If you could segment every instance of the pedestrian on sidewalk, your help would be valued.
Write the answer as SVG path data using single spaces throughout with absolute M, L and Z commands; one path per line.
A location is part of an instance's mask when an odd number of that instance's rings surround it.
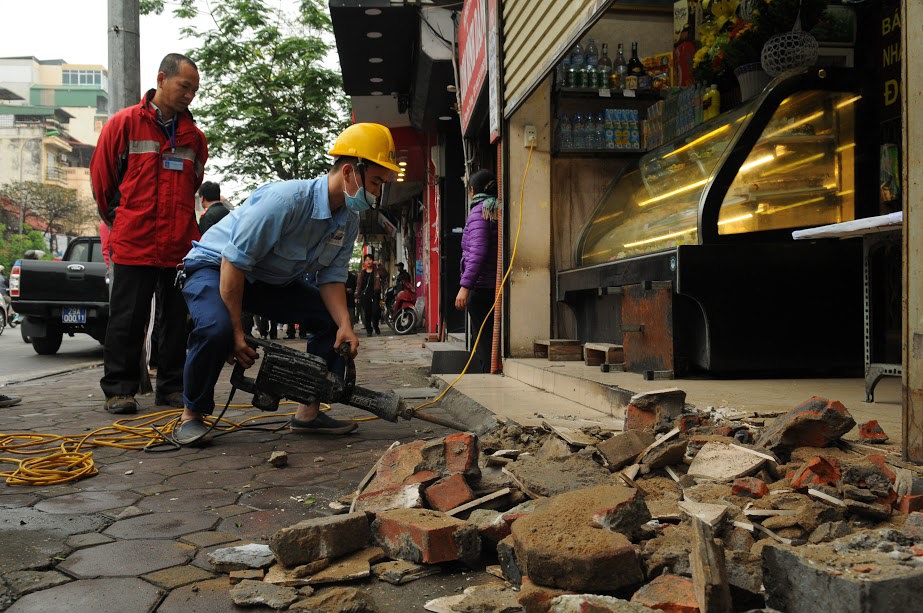
M 205 181 L 199 189 L 198 194 L 204 211 L 198 222 L 199 231 L 202 235 L 210 228 L 226 216 L 230 211 L 230 206 L 222 199 L 220 191 L 220 186 L 217 182 Z
M 224 362 L 250 368 L 259 356 L 247 343 L 239 321 L 242 308 L 275 321 L 299 322 L 313 333 L 307 343 L 307 351 L 324 359 L 332 372 L 343 377 L 346 362 L 335 350 L 346 342 L 355 357 L 359 346 L 346 306 L 345 291 L 347 268 L 358 232 L 359 212 L 374 207 L 384 184 L 394 178 L 398 169 L 391 132 L 380 124 L 362 123 L 350 126 L 339 136 L 329 154 L 335 159 L 329 174 L 313 180 L 293 180 L 262 185 L 248 199 L 197 241 L 185 259 L 183 291 L 193 322 L 185 368 L 184 410 L 172 438 L 181 445 L 205 444 L 209 428 L 203 419 L 214 411 L 214 390 Z M 289 426 L 294 433 L 345 434 L 357 429 L 356 423 L 340 421 L 320 412 L 318 402 L 299 404 Z
M 115 415 L 137 413 L 139 406 L 134 396 L 139 392 L 145 329 L 150 319 L 152 295 L 159 305 L 156 404 L 182 408 L 183 368 L 186 343 L 186 306 L 175 284 L 176 267 L 200 235 L 195 218 L 195 193 L 202 182 L 208 151 L 204 133 L 197 127 L 188 108 L 199 88 L 198 67 L 186 56 L 172 53 L 163 58 L 156 77 L 157 87 L 145 93 L 139 104 L 119 111 L 104 124 L 90 164 L 92 187 L 100 215 L 110 229 L 108 242 L 111 265 L 110 315 L 104 346 L 104 375 L 99 383 L 106 397 L 104 408 Z
M 368 336 L 372 337 L 373 333 L 380 334 L 380 326 L 381 310 L 380 306 L 381 286 L 380 278 L 375 265 L 374 257 L 370 254 L 366 254 L 363 259 L 363 266 L 358 275 L 356 285 L 356 298 L 358 299 L 362 315 L 362 320 Z
M 467 310 L 472 343 L 484 321 L 482 333 L 476 349 L 476 356 L 481 373 L 490 373 L 492 349 L 493 317 L 493 305 L 496 295 L 496 279 L 498 242 L 497 231 L 497 185 L 495 175 L 489 170 L 480 169 L 469 178 L 469 198 L 471 206 L 462 237 L 462 248 L 460 288 L 455 299 L 455 305 L 458 310 Z

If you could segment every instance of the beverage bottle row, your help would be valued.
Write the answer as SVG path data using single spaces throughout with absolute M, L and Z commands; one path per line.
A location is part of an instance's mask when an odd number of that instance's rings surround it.
M 640 150 L 640 124 L 638 111 L 634 109 L 606 109 L 597 113 L 589 112 L 576 112 L 569 116 L 563 113 L 558 119 L 558 149 L 562 151 L 585 150 Z
M 586 49 L 578 42 L 559 64 L 557 75 L 559 84 L 564 87 L 571 88 L 600 89 L 608 88 L 612 91 L 621 92 L 627 89 L 643 91 L 651 90 L 651 80 L 638 56 L 638 43 L 633 41 L 631 58 L 626 61 L 623 46 L 619 42 L 615 60 L 609 57 L 608 43 L 602 43 L 602 52 L 598 51 L 595 39 L 590 37 Z

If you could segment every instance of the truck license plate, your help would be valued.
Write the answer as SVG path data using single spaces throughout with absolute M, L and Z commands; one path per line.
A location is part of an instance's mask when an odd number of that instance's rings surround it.
M 62 323 L 82 324 L 86 323 L 87 317 L 86 308 L 82 307 L 64 307 L 62 311 Z

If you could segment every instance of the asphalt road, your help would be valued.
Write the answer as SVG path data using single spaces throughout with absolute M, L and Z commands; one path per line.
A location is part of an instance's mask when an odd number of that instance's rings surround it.
M 87 334 L 78 334 L 72 337 L 65 335 L 60 349 L 56 354 L 43 356 L 36 353 L 31 345 L 23 341 L 20 327 L 12 328 L 6 327 L 0 335 L 0 385 L 6 384 L 91 365 L 101 363 L 103 358 L 103 346 Z

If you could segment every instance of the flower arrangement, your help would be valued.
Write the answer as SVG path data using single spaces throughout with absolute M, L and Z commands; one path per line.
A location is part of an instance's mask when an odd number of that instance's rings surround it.
M 808 30 L 815 24 L 827 5 L 827 0 L 702 0 L 703 18 L 696 37 L 700 45 L 693 58 L 693 76 L 697 81 L 708 84 L 717 82 L 733 74 L 734 69 L 745 64 L 759 63 L 763 46 L 773 35 L 791 31 L 800 12 L 802 30 Z

